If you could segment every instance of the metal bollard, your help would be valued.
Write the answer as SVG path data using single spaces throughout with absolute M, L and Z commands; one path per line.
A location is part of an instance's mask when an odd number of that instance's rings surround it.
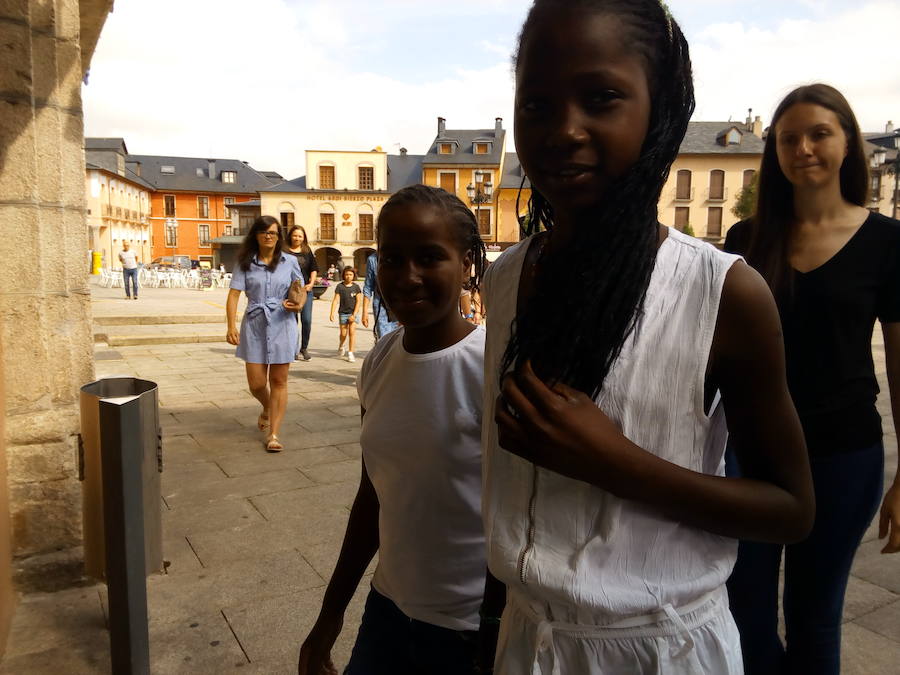
M 85 560 L 86 574 L 107 580 L 112 669 L 114 674 L 150 675 L 146 575 L 162 569 L 160 473 L 162 469 L 157 387 L 153 381 L 124 377 L 103 379 L 83 386 L 81 392 L 82 448 L 80 468 L 83 481 Z

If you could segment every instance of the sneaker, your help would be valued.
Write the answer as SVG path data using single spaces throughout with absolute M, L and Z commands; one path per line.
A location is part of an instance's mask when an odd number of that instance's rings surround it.
M 353 362 L 356 360 L 354 355 L 353 352 L 348 352 L 347 357 L 347 361 L 352 363 Z
M 301 352 L 298 351 L 295 355 L 295 356 L 294 360 L 297 361 L 301 360 L 302 357 Z
M 347 352 L 346 351 L 345 347 L 341 346 L 338 351 L 338 356 L 340 357 L 344 357 Z
M 308 352 L 309 351 L 305 349 L 301 349 L 300 352 L 300 356 L 301 354 L 303 361 L 307 361 L 311 360 L 311 358 Z

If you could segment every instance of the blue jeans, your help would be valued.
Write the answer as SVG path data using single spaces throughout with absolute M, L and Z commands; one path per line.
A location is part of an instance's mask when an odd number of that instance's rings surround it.
M 343 675 L 467 675 L 472 672 L 477 644 L 477 631 L 456 631 L 408 618 L 392 601 L 372 588 L 367 598 L 361 624 L 349 663 Z
M 301 327 L 301 335 L 300 350 L 307 350 L 310 338 L 312 323 L 312 311 L 314 299 L 312 291 L 307 293 L 306 302 L 299 313 L 299 319 Z
M 126 295 L 129 299 L 132 295 L 131 289 L 129 287 L 129 279 L 133 288 L 133 294 L 136 299 L 138 296 L 138 268 L 132 269 L 123 269 L 123 279 Z
M 881 501 L 884 466 L 883 445 L 880 441 L 873 446 L 856 451 L 810 459 L 816 502 L 816 516 L 812 532 L 806 540 L 785 546 L 747 541 L 740 541 L 737 563 L 728 584 L 731 610 L 740 631 L 746 674 L 751 675 L 803 674 L 836 675 L 840 672 L 841 621 L 845 593 L 855 552 Z M 778 582 L 782 548 L 785 556 L 783 608 L 786 630 L 785 647 L 778 636 Z M 726 461 L 726 473 L 732 476 L 741 474 L 732 454 Z
M 372 303 L 374 319 L 374 326 L 373 330 L 376 341 L 387 334 L 399 328 L 399 322 L 389 320 L 387 309 L 378 298 L 374 298 Z

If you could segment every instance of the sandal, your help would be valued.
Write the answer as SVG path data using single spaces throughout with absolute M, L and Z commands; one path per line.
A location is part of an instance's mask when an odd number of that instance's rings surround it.
M 283 448 L 283 446 L 278 438 L 274 433 L 268 437 L 266 445 L 266 450 L 269 452 L 280 452 Z
M 269 417 L 266 413 L 261 413 L 258 418 L 257 424 L 260 431 L 264 431 L 269 428 Z

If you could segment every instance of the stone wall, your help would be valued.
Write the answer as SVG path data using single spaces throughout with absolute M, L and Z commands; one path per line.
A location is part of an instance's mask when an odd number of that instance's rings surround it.
M 93 377 L 88 274 L 81 84 L 84 71 L 112 4 L 111 0 L 0 0 L 0 261 L 0 306 L 4 352 L 2 376 L 6 392 L 5 420 L 13 555 L 19 558 L 78 546 L 81 539 L 81 496 L 77 476 L 78 388 Z

